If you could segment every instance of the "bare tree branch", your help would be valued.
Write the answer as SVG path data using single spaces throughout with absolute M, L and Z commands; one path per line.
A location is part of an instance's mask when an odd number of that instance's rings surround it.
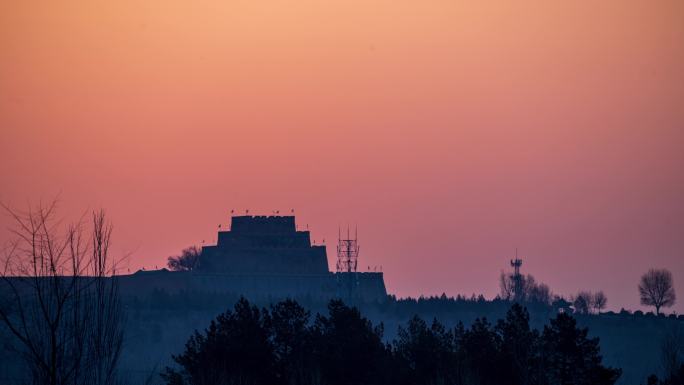
M 24 213 L 11 209 L 6 205 L 0 204 L 15 222 L 15 228 L 9 231 L 16 237 L 4 250 L 0 278 L 0 323 L 14 339 L 12 343 L 24 360 L 30 382 L 50 385 L 65 384 L 113 384 L 118 381 L 117 370 L 123 339 L 124 314 L 119 295 L 117 280 L 112 276 L 116 262 L 109 256 L 112 228 L 103 211 L 93 212 L 91 225 L 87 227 L 84 218 L 60 231 L 64 227 L 55 219 L 56 201 L 46 205 L 40 204 Z

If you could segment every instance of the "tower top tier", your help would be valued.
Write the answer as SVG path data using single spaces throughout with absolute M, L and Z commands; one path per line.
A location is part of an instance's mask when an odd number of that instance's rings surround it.
M 296 232 L 295 217 L 293 216 L 233 216 L 231 220 L 231 231 L 235 233 L 240 233 L 245 234 L 249 233 L 254 234 L 279 234 Z

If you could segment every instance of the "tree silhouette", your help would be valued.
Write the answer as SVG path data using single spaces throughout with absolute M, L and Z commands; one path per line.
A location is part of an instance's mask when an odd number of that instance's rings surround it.
M 682 363 L 675 372 L 671 374 L 666 376 L 663 380 L 659 380 L 655 374 L 650 375 L 647 379 L 646 385 L 684 385 L 684 363 Z
M 424 320 L 414 316 L 408 323 L 406 329 L 400 326 L 398 332 L 398 339 L 394 341 L 394 351 L 399 362 L 408 368 L 405 380 L 410 384 L 442 384 L 454 382 L 456 365 L 454 351 L 454 335 L 435 319 L 430 327 Z
M 342 301 L 332 300 L 328 306 L 329 316 L 317 315 L 313 329 L 316 348 L 315 352 L 321 372 L 321 382 L 330 385 L 365 384 L 382 384 L 383 370 L 389 358 L 389 350 L 382 342 L 383 326 L 374 327 L 370 321 L 362 316 L 357 308 L 348 308 Z
M 539 370 L 540 359 L 538 350 L 539 340 L 539 333 L 535 330 L 531 330 L 529 324 L 529 312 L 518 304 L 514 304 L 509 310 L 504 320 L 499 320 L 495 328 L 500 338 L 500 346 L 503 377 L 507 380 L 504 381 L 510 385 L 539 383 Z
M 684 363 L 682 360 L 684 357 L 684 326 L 673 324 L 664 333 L 660 348 L 661 352 L 661 361 L 663 370 L 666 378 L 673 378 L 678 376 L 678 372 L 680 368 Z
M 0 262 L 0 291 L 2 298 L 0 305 L 0 325 L 12 336 L 6 340 L 24 361 L 27 377 L 33 384 L 62 384 L 115 384 L 118 380 L 118 366 L 123 341 L 124 313 L 119 294 L 117 280 L 109 275 L 114 273 L 116 263 L 109 254 L 112 226 L 106 218 L 104 211 L 93 212 L 91 226 L 84 221 L 67 226 L 63 235 L 55 216 L 56 201 L 49 205 L 32 208 L 26 213 L 20 213 L 3 206 L 18 226 L 13 232 L 17 237 Z
M 552 303 L 552 294 L 549 286 L 543 283 L 537 283 L 532 282 L 535 284 L 529 286 L 527 290 L 527 298 L 529 302 L 536 302 L 548 305 Z
M 513 299 L 515 291 L 514 279 L 512 274 L 508 274 L 501 271 L 499 280 L 500 290 L 500 297 L 505 300 L 508 301 Z
M 463 360 L 462 380 L 467 383 L 472 383 L 485 385 L 492 384 L 499 384 L 505 381 L 500 377 L 500 372 L 491 369 L 501 366 L 500 348 L 501 344 L 500 336 L 493 331 L 490 323 L 485 319 L 476 319 L 471 328 L 457 333 L 457 342 L 459 346 L 459 355 Z
M 201 249 L 196 246 L 192 246 L 182 250 L 181 254 L 177 256 L 172 256 L 168 257 L 167 265 L 170 270 L 175 271 L 190 271 L 197 267 L 199 263 L 200 258 L 201 254 Z
M 651 269 L 642 276 L 638 287 L 640 295 L 641 304 L 656 307 L 656 315 L 660 315 L 660 307 L 669 307 L 674 305 L 676 298 L 673 284 L 673 280 L 671 272 L 665 269 Z
M 587 339 L 588 330 L 577 328 L 575 319 L 564 313 L 560 313 L 556 318 L 551 320 L 550 325 L 544 327 L 541 344 L 542 365 L 545 378 L 544 383 L 552 385 L 607 385 L 614 384 L 622 372 L 618 369 L 608 368 L 601 365 L 602 358 L 599 353 L 599 338 Z
M 500 275 L 499 283 L 500 287 L 500 298 L 509 301 L 514 300 L 520 302 L 536 302 L 550 305 L 553 297 L 549 286 L 543 283 L 537 283 L 535 277 L 529 274 L 520 276 L 520 283 L 519 287 L 521 291 L 520 293 L 515 293 L 516 283 L 516 277 L 512 274 L 507 274 L 502 271 Z
M 310 312 L 306 310 L 295 301 L 289 299 L 271 306 L 271 327 L 274 352 L 280 381 L 284 384 L 301 384 L 314 383 L 318 376 L 316 366 L 310 353 L 313 348 L 313 343 L 311 331 L 309 327 Z
M 257 384 L 390 385 L 496 385 L 500 384 L 523 385 L 613 385 L 620 374 L 619 370 L 603 367 L 599 353 L 598 339 L 587 339 L 587 329 L 577 329 L 574 318 L 562 313 L 546 327 L 542 335 L 530 328 L 528 311 L 518 304 L 511 306 L 503 320 L 499 320 L 494 327 L 485 319 L 477 319 L 469 329 L 461 323 L 451 331 L 435 319 L 429 324 L 416 315 L 398 329 L 397 338 L 389 345 L 382 342 L 382 326 L 376 327 L 355 308 L 347 306 L 339 300 L 329 302 L 327 315 L 317 315 L 313 324 L 309 324 L 310 314 L 295 301 L 286 300 L 261 311 L 242 298 L 235 306 L 234 311 L 219 315 L 203 333 L 195 332 L 186 345 L 184 353 L 173 357 L 178 367 L 166 369 L 162 377 L 171 385 Z
M 586 291 L 579 291 L 573 299 L 573 306 L 578 314 L 589 314 L 591 309 L 593 306 L 593 296 L 590 292 Z
M 594 308 L 598 314 L 600 314 L 602 309 L 606 308 L 607 302 L 607 298 L 603 291 L 599 291 L 595 293 L 594 292 L 592 303 Z
M 162 375 L 168 384 L 178 385 L 261 384 L 275 383 L 277 379 L 275 372 L 275 355 L 268 327 L 270 322 L 269 317 L 242 297 L 236 304 L 233 311 L 228 311 L 218 316 L 203 333 L 196 331 L 186 344 L 184 353 L 172 358 L 180 366 L 179 370 L 167 367 Z

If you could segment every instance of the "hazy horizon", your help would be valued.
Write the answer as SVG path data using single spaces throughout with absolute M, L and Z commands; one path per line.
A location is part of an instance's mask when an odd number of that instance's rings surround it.
M 481 294 L 491 298 L 498 293 L 498 278 L 517 248 L 524 261 L 521 269 L 566 297 L 582 290 L 604 290 L 610 310 L 640 309 L 637 282 L 650 267 L 671 270 L 679 300 L 669 311 L 684 312 L 684 22 L 683 1 L 580 1 L 564 4 L 539 1 L 477 3 L 368 1 L 299 2 L 243 1 L 128 1 L 99 3 L 77 0 L 55 3 L 29 1 L 0 3 L 0 201 L 18 209 L 60 195 L 60 214 L 73 219 L 89 208 L 106 208 L 115 226 L 113 252 L 130 254 L 130 269 L 162 267 L 168 257 L 188 246 L 214 242 L 218 224 L 227 225 L 231 210 L 253 214 L 294 211 L 301 229 L 308 224 L 313 239 L 334 246 L 339 226 L 358 225 L 362 268 L 382 265 L 388 292 L 399 296 Z M 0 214 L 0 245 L 7 241 L 10 218 Z M 328 248 L 329 265 L 334 267 L 334 247 Z

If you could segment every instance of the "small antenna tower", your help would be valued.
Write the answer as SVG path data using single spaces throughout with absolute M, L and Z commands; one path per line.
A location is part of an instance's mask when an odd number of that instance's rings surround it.
M 357 237 L 357 229 L 355 229 L 354 238 L 351 238 L 349 226 L 347 229 L 347 234 L 345 239 L 342 238 L 341 231 L 338 227 L 337 263 L 336 268 L 337 272 L 343 272 L 352 273 L 357 271 L 357 267 L 359 251 L 359 247 Z
M 522 264 L 522 259 L 518 257 L 518 250 L 516 247 L 515 252 L 515 258 L 510 261 L 511 266 L 514 268 L 513 280 L 514 288 L 513 287 L 514 293 L 514 299 L 518 300 L 522 299 L 523 291 L 522 287 L 523 283 L 522 275 L 520 273 L 520 268 Z

